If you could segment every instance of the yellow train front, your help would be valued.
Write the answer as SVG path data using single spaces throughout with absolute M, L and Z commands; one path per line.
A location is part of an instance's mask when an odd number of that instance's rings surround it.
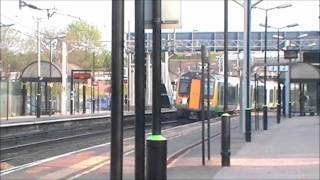
M 201 109 L 201 72 L 189 72 L 182 75 L 178 84 L 176 99 L 176 107 L 178 111 L 178 116 L 184 118 L 196 118 Z M 215 76 L 210 75 L 210 90 L 208 96 L 207 86 L 207 77 L 205 77 L 204 93 L 205 103 L 205 108 L 207 104 L 208 97 L 209 96 L 211 110 L 217 110 L 219 105 L 218 101 L 219 97 L 218 88 L 218 82 Z

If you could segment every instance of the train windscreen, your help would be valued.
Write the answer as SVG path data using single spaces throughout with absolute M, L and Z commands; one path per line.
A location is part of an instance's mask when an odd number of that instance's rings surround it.
M 190 86 L 189 80 L 185 79 L 181 79 L 180 81 L 179 88 L 179 94 L 183 94 L 182 95 L 184 94 L 188 94 L 189 90 L 189 86 Z
M 210 92 L 210 97 L 212 97 L 214 92 L 214 81 L 210 81 L 210 87 L 209 94 Z M 206 97 L 208 96 L 207 87 L 207 81 L 205 81 L 204 93 Z

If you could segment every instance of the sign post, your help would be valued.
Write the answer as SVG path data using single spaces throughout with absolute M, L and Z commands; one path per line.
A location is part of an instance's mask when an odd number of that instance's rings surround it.
M 86 81 L 91 78 L 90 70 L 71 70 L 71 74 L 70 89 L 70 114 L 73 115 L 74 109 L 74 80 L 82 81 Z M 85 101 L 85 99 L 82 100 Z M 85 110 L 84 111 L 85 113 Z

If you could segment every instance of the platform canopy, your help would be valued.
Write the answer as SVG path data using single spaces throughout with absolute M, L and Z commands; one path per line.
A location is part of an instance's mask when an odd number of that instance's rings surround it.
M 291 82 L 311 81 L 319 81 L 320 79 L 320 70 L 316 67 L 310 64 L 306 63 L 295 63 L 291 65 Z M 284 80 L 285 78 L 285 73 L 283 72 L 281 72 L 280 77 L 280 79 Z
M 61 82 L 62 80 L 62 76 L 61 71 L 59 67 L 52 63 L 51 66 L 51 77 L 50 74 L 50 62 L 46 61 L 41 61 L 41 77 L 40 81 L 43 82 Z M 26 66 L 22 72 L 21 79 L 21 81 L 26 82 L 37 82 L 38 80 L 38 65 L 37 61 L 35 61 Z

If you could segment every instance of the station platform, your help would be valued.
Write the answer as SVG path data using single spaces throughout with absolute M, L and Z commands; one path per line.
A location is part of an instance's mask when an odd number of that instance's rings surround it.
M 168 146 L 167 177 L 172 180 L 179 179 L 319 179 L 319 116 L 294 117 L 290 119 L 281 118 L 281 124 L 276 124 L 275 116 L 269 116 L 269 129 L 266 131 L 260 130 L 253 130 L 252 139 L 251 143 L 245 143 L 244 136 L 239 127 L 239 118 L 234 116 L 231 120 L 231 166 L 222 168 L 220 164 L 220 147 L 221 143 L 219 134 L 221 130 L 221 122 L 213 119 L 210 127 L 213 138 L 211 140 L 211 160 L 206 160 L 206 165 L 202 167 L 201 152 L 201 122 L 196 122 L 163 130 L 163 135 L 168 139 Z M 9 168 L 1 171 L 1 179 L 84 179 L 109 179 L 110 173 L 110 143 L 106 143 L 100 145 L 64 154 L 19 166 L 7 164 Z M 124 139 L 123 160 L 123 179 L 134 179 L 134 137 Z M 260 118 L 260 124 L 262 124 L 262 118 Z M 251 127 L 255 127 L 253 123 Z
M 40 118 L 38 118 L 34 115 L 19 116 L 9 117 L 8 120 L 6 118 L 2 117 L 0 120 L 0 124 L 15 124 L 19 123 L 36 122 L 51 120 L 58 120 L 62 119 L 79 118 L 87 117 L 104 116 L 110 116 L 110 111 L 100 111 L 100 112 L 80 114 L 76 113 L 74 115 L 66 114 L 65 115 L 57 113 L 50 116 L 48 115 L 41 115 Z M 132 111 L 127 111 L 129 112 L 125 112 L 125 114 L 130 114 L 135 112 Z
M 75 112 L 74 115 L 70 115 L 70 113 L 64 115 L 62 114 L 57 113 L 50 116 L 48 115 L 41 115 L 40 118 L 36 118 L 36 116 L 34 115 L 19 116 L 9 117 L 8 120 L 6 118 L 2 117 L 0 120 L 0 127 L 2 126 L 11 125 L 15 125 L 30 123 L 38 123 L 42 122 L 58 120 L 59 121 L 68 121 L 68 120 L 85 118 L 94 117 L 109 117 L 111 116 L 111 112 L 110 110 L 108 111 L 97 111 L 94 113 L 86 113 L 84 114 Z M 124 116 L 129 116 L 134 115 L 135 111 L 133 110 L 129 110 L 131 111 L 124 111 Z M 176 111 L 176 109 L 174 108 L 164 108 L 163 107 L 162 112 L 167 112 Z M 149 110 L 145 112 L 147 113 L 145 114 L 149 114 L 152 112 Z
M 319 170 L 320 172 L 320 159 L 319 142 L 320 133 L 319 135 L 320 123 L 319 116 L 304 116 L 302 117 L 297 117 L 282 119 L 281 123 L 272 125 L 267 131 L 257 131 L 253 133 L 252 142 L 245 143 L 243 139 L 239 139 L 236 132 L 231 133 L 231 163 L 230 167 L 221 167 L 220 144 L 215 143 L 213 146 L 214 150 L 212 159 L 206 162 L 206 166 L 202 166 L 200 161 L 201 153 L 200 147 L 192 150 L 179 159 L 172 167 L 168 169 L 168 173 L 169 179 L 247 179 L 297 179 L 320 179 Z

